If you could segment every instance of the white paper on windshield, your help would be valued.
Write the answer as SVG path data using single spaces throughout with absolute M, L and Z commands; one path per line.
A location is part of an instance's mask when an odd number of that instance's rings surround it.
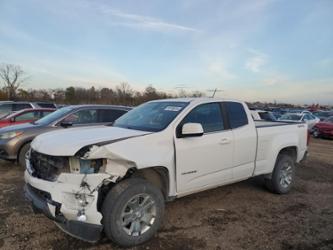
M 182 107 L 176 106 L 167 106 L 167 108 L 166 106 L 164 110 L 167 111 L 172 111 L 176 112 L 180 111 Z

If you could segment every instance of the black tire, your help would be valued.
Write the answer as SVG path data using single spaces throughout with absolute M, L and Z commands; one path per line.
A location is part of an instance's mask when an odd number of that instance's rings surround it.
M 123 247 L 129 247 L 141 244 L 151 239 L 160 227 L 164 213 L 164 199 L 161 190 L 143 179 L 139 178 L 129 178 L 117 184 L 110 190 L 105 199 L 102 206 L 102 213 L 103 217 L 102 222 L 104 226 L 104 230 L 107 237 L 116 244 Z M 138 235 L 130 235 L 125 231 L 123 223 L 122 213 L 129 203 L 131 201 L 141 195 L 147 195 L 152 198 L 155 214 L 155 218 L 148 230 Z M 131 216 L 136 216 L 136 213 L 130 212 Z
M 271 178 L 267 179 L 265 179 L 265 183 L 267 187 L 271 192 L 279 194 L 284 194 L 288 193 L 293 185 L 295 177 L 295 163 L 294 158 L 287 154 L 280 154 L 277 158 L 277 159 Z M 288 176 L 290 176 L 290 181 L 289 185 L 286 181 L 280 180 L 282 179 L 286 180 L 283 177 L 285 172 L 284 171 L 286 167 L 289 169 L 290 166 L 290 172 L 288 171 Z
M 313 137 L 318 138 L 320 137 L 320 134 L 318 129 L 316 128 L 314 128 L 313 131 L 312 135 L 313 133 Z
M 24 170 L 26 167 L 25 156 L 28 151 L 30 148 L 30 143 L 25 143 L 27 144 L 23 145 L 19 152 L 18 159 L 18 163 Z

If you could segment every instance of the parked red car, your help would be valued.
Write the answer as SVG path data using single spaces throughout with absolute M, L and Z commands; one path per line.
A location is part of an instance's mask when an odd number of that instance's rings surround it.
M 26 109 L 11 113 L 5 116 L 0 119 L 0 128 L 8 126 L 14 125 L 31 122 L 38 120 L 43 117 L 51 113 L 57 109 L 45 108 L 37 108 L 35 109 Z
M 316 124 L 313 128 L 313 136 L 317 138 L 320 137 L 326 137 L 333 138 L 333 115 L 325 120 Z

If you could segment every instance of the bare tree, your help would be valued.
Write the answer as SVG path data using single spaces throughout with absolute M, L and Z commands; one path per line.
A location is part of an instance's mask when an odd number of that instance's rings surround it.
M 0 67 L 0 79 L 8 95 L 8 99 L 10 100 L 15 99 L 16 95 L 16 92 L 26 79 L 27 79 L 26 74 L 21 68 L 20 66 L 11 64 L 2 64 Z

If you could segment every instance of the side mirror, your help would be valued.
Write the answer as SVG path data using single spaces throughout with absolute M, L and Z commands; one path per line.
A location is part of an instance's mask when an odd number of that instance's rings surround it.
M 73 123 L 68 121 L 62 121 L 60 124 L 60 126 L 65 128 L 73 126 Z
M 182 131 L 181 136 L 184 137 L 191 137 L 202 136 L 204 133 L 202 125 L 199 123 L 185 123 L 182 127 Z

